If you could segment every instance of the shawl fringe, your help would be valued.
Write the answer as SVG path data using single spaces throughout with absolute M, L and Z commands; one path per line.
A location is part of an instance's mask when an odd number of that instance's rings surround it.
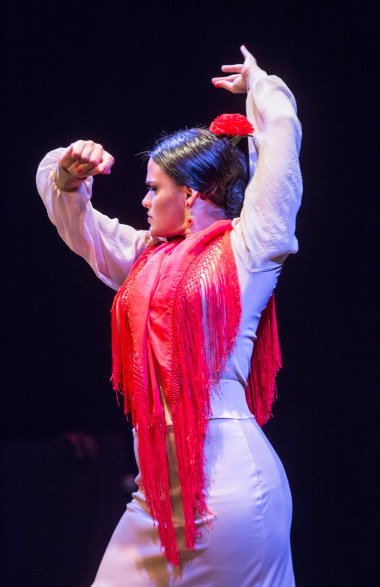
M 206 517 L 208 513 L 205 496 L 208 481 L 205 475 L 204 446 L 211 410 L 210 395 L 220 381 L 220 376 L 233 349 L 241 320 L 241 302 L 238 275 L 230 238 L 231 221 L 219 221 L 188 239 L 176 239 L 163 244 L 158 243 L 147 249 L 135 264 L 127 279 L 116 295 L 112 308 L 113 389 L 124 396 L 124 412 L 130 415 L 138 433 L 138 450 L 142 482 L 148 508 L 156 523 L 163 553 L 174 566 L 180 565 L 180 556 L 172 516 L 170 497 L 169 468 L 166 445 L 168 430 L 165 415 L 162 393 L 171 412 L 185 522 L 186 549 L 193 550 L 195 546 L 197 517 Z M 276 389 L 271 378 L 277 371 L 281 362 L 277 334 L 272 331 L 275 310 L 273 301 L 260 322 L 247 393 L 249 408 L 257 412 L 256 416 L 260 425 L 268 418 Z M 272 365 L 272 352 L 276 359 Z
M 250 410 L 255 416 L 257 423 L 262 427 L 272 415 L 272 405 L 277 397 L 276 376 L 279 370 L 282 366 L 282 360 L 278 334 L 274 294 L 273 292 L 266 307 L 262 313 L 256 335 L 257 336 L 251 361 L 251 370 L 248 379 L 248 384 L 246 390 L 246 397 L 248 406 Z

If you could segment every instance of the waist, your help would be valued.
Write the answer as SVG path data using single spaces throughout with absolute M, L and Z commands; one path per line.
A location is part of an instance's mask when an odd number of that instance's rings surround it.
M 219 386 L 213 389 L 211 395 L 211 404 L 212 414 L 210 419 L 224 418 L 239 419 L 246 419 L 254 417 L 248 407 L 246 400 L 245 391 L 241 383 L 235 380 L 222 379 Z
M 255 417 L 249 410 L 246 400 L 245 391 L 242 385 L 236 380 L 221 379 L 219 386 L 211 389 L 211 413 L 210 420 L 223 418 L 228 419 L 251 419 Z M 170 410 L 164 401 L 165 408 L 166 422 L 168 426 L 172 425 Z M 133 427 L 133 433 L 135 437 L 138 431 Z

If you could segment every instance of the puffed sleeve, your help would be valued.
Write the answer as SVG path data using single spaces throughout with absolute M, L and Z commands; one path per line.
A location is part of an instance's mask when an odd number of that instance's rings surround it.
M 241 261 L 252 270 L 283 263 L 288 254 L 297 252 L 298 244 L 295 234 L 296 215 L 300 205 L 302 192 L 302 181 L 299 164 L 299 155 L 301 140 L 301 126 L 296 113 L 296 102 L 290 90 L 278 76 L 268 76 L 265 71 L 259 70 L 251 74 L 247 99 L 247 116 L 255 130 L 253 138 L 249 138 L 250 180 L 246 190 L 244 203 L 240 218 L 234 220 L 235 237 L 234 241 Z
M 65 149 L 57 149 L 48 153 L 39 165 L 37 176 L 37 185 L 38 191 L 45 205 L 50 220 L 55 225 L 60 236 L 69 247 L 88 262 L 98 277 L 107 285 L 117 290 L 124 281 L 135 261 L 146 248 L 149 235 L 148 231 L 140 231 L 119 223 L 118 219 L 111 219 L 94 209 L 90 201 L 91 197 L 93 178 L 89 178 L 85 181 L 77 180 L 64 171 L 59 165 L 58 160 Z

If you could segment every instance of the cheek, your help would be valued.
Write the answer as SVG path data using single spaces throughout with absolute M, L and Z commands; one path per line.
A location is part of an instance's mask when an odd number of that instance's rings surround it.
M 152 205 L 152 209 L 156 219 L 162 221 L 166 223 L 175 224 L 182 224 L 185 214 L 184 205 L 181 201 L 180 197 L 176 194 L 173 196 L 169 196 L 161 199 L 157 198 Z

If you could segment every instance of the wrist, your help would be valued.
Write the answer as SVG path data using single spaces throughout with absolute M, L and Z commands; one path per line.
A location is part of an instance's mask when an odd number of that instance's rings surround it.
M 77 190 L 80 186 L 87 178 L 85 177 L 82 178 L 73 176 L 58 163 L 55 170 L 55 182 L 59 189 L 63 191 L 73 191 Z
M 253 88 L 254 83 L 258 80 L 262 78 L 267 76 L 267 73 L 263 70 L 258 67 L 254 69 L 251 69 L 248 75 L 247 86 L 247 91 L 248 91 Z

